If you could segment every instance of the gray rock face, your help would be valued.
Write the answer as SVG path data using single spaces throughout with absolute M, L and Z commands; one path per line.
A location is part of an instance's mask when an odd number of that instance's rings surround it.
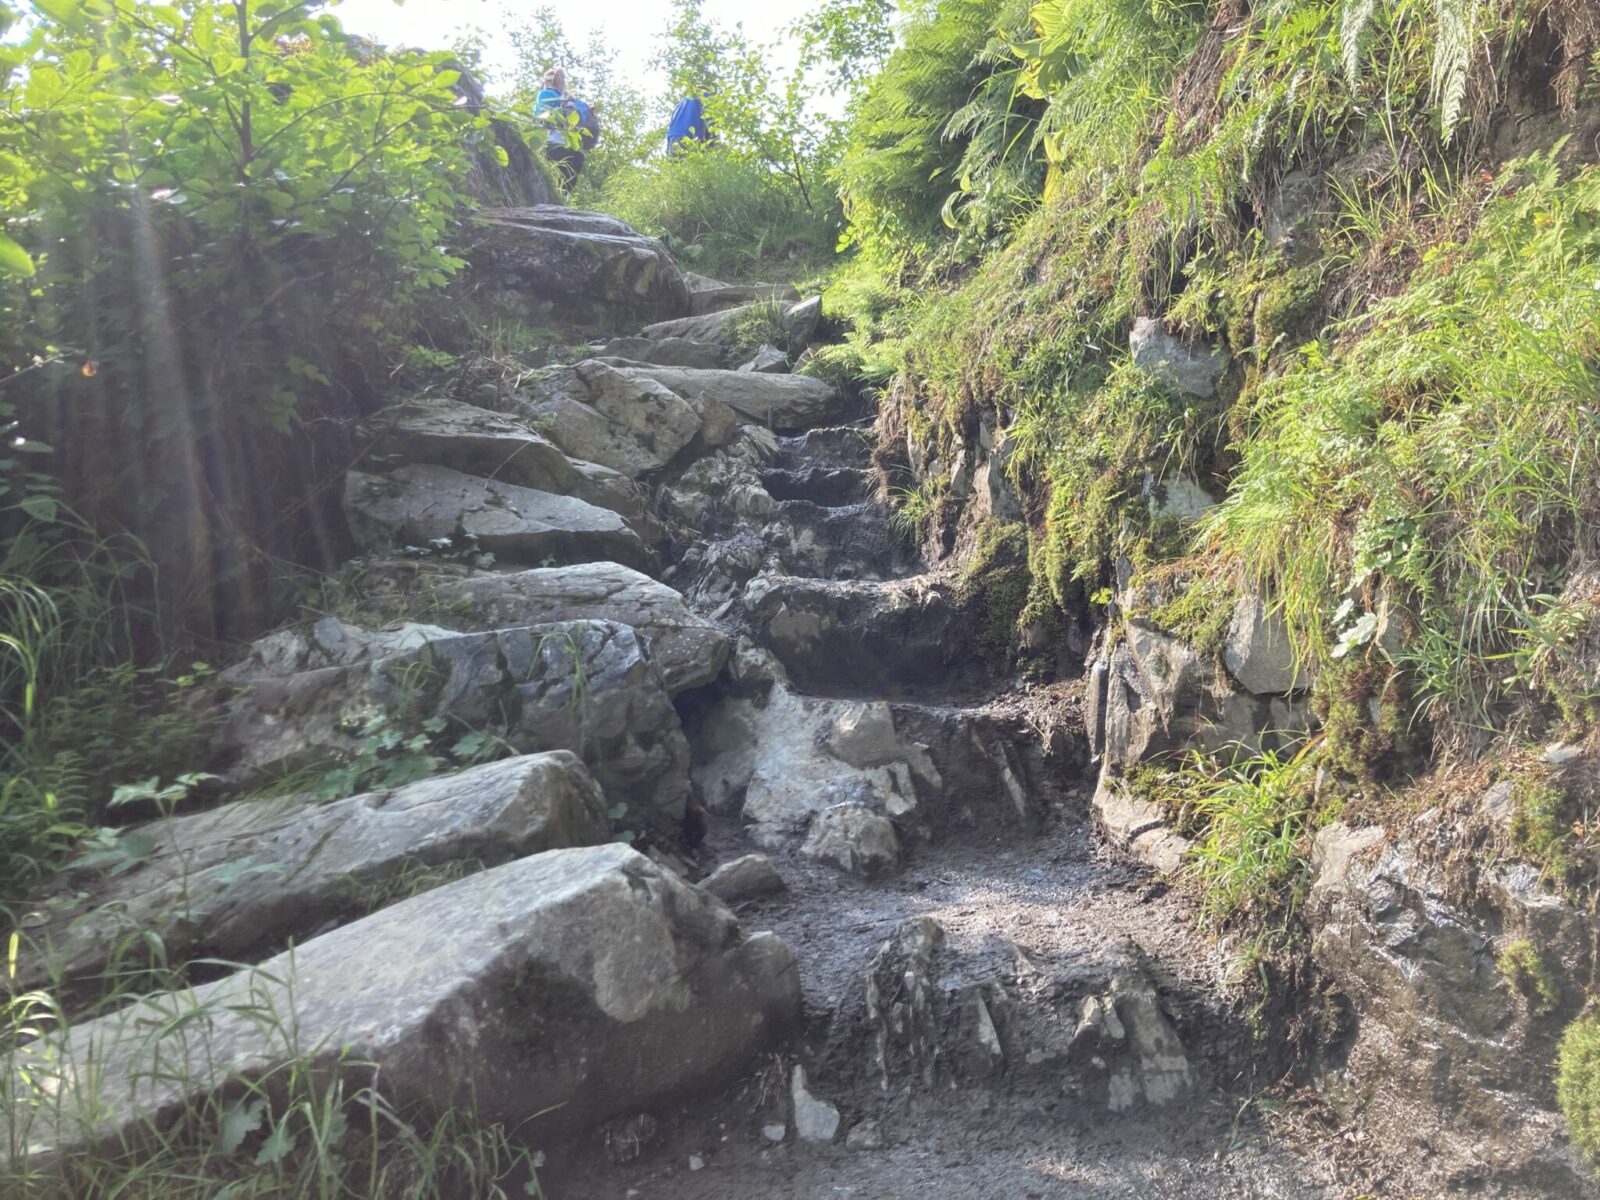
M 281 633 L 256 644 L 249 659 L 224 673 L 223 682 L 238 689 L 218 737 L 217 754 L 233 782 L 243 785 L 297 771 L 331 766 L 360 749 L 363 724 L 378 713 L 402 724 L 433 717 L 501 735 L 520 752 L 573 750 L 589 765 L 612 803 L 625 802 L 642 823 L 681 821 L 689 789 L 688 746 L 660 672 L 633 628 L 606 621 L 572 621 L 465 634 L 420 625 L 376 635 L 329 619 L 308 634 Z
M 1174 391 L 1202 398 L 1215 396 L 1216 385 L 1227 366 L 1227 356 L 1219 349 L 1188 345 L 1171 334 L 1162 322 L 1148 318 L 1138 318 L 1129 337 L 1134 364 L 1154 375 Z
M 1247 594 L 1237 601 L 1222 653 L 1223 662 L 1238 683 L 1253 695 L 1280 695 L 1303 689 L 1308 681 L 1297 669 L 1287 627 L 1280 615 L 1271 611 L 1259 597 Z
M 581 619 L 600 619 L 632 626 L 649 640 L 650 653 L 661 672 L 665 687 L 671 695 L 708 684 L 717 677 L 728 658 L 731 639 L 717 627 L 691 612 L 680 593 L 640 573 L 615 563 L 594 563 L 505 574 L 480 575 L 449 584 L 440 590 L 441 599 L 455 611 L 464 612 L 477 626 L 495 629 Z
M 434 1111 L 469 1096 L 483 1119 L 513 1127 L 537 1111 L 547 1135 L 583 1129 L 668 1099 L 677 1103 L 730 1081 L 798 1024 L 801 1012 L 798 972 L 789 950 L 771 934 L 745 938 L 726 907 L 627 848 L 615 845 L 540 854 L 428 892 L 316 940 L 250 971 L 72 1029 L 69 1036 L 21 1048 L 4 1064 L 14 1089 L 52 1088 L 69 1095 L 96 1088 L 102 1102 L 90 1124 L 66 1116 L 55 1126 L 46 1104 L 24 1136 L 36 1163 L 94 1146 L 131 1142 L 237 1079 L 259 1080 L 281 1067 L 290 1051 L 259 1014 L 267 1009 L 295 1028 L 297 1053 L 312 1053 L 315 1069 L 345 1076 L 353 1090 L 376 1077 L 383 1095 L 401 1113 Z M 164 1019 L 175 1003 L 194 1016 L 182 1022 Z
M 1342 830 L 1319 840 L 1318 875 L 1308 908 L 1316 965 L 1347 999 L 1355 1016 L 1354 1034 L 1343 1055 L 1330 1056 L 1320 1084 L 1338 1110 L 1359 1114 L 1370 1130 L 1381 1131 L 1390 1152 L 1418 1149 L 1419 1168 L 1441 1195 L 1458 1188 L 1462 1179 L 1517 1178 L 1539 1195 L 1591 1195 L 1594 1177 L 1569 1146 L 1554 1106 L 1551 1067 L 1558 1033 L 1583 1005 L 1582 995 L 1562 993 L 1551 1012 L 1530 1014 L 1496 965 L 1498 951 L 1523 938 L 1570 980 L 1585 978 L 1592 957 L 1593 920 L 1537 888 L 1537 874 L 1486 870 L 1474 897 L 1475 917 L 1454 904 L 1444 883 L 1410 846 L 1393 842 L 1375 847 L 1379 832 Z
M 794 375 L 769 375 L 731 371 L 699 371 L 683 368 L 639 366 L 619 368 L 619 373 L 631 380 L 650 380 L 691 401 L 705 397 L 725 405 L 747 418 L 780 431 L 820 424 L 839 413 L 844 399 L 834 387 L 818 379 Z
M 700 884 L 702 888 L 730 905 L 780 894 L 787 890 L 787 886 L 769 860 L 762 855 L 751 854 L 727 863 L 718 868 Z
M 861 803 L 844 803 L 829 807 L 815 816 L 801 851 L 808 858 L 834 866 L 847 873 L 870 879 L 897 869 L 901 859 L 900 845 L 892 821 Z
M 595 360 L 551 373 L 533 383 L 530 393 L 513 401 L 516 410 L 572 457 L 600 464 L 634 478 L 660 470 L 669 463 L 701 432 L 703 417 L 692 404 L 644 374 L 623 372 Z
M 650 565 L 654 556 L 620 514 L 579 499 L 469 475 L 442 466 L 414 465 L 383 475 L 347 471 L 344 498 L 345 514 L 357 543 L 370 551 L 470 535 L 476 547 L 511 562 L 538 563 L 548 559 L 575 562 L 609 560 L 637 567 Z
M 636 336 L 611 339 L 602 350 L 601 357 L 616 358 L 645 364 L 703 369 L 720 369 L 723 364 L 723 348 L 719 343 L 698 341 L 680 337 L 668 337 L 657 339 Z
M 397 460 L 399 464 L 426 464 L 449 468 L 460 473 L 578 499 L 618 513 L 638 526 L 646 515 L 645 499 L 638 486 L 618 471 L 593 463 L 570 459 L 557 446 L 515 417 L 442 398 L 408 402 L 383 411 L 366 424 L 370 461 Z
M 563 313 L 620 322 L 632 319 L 671 319 L 689 311 L 689 292 L 681 272 L 662 242 L 643 236 L 616 219 L 558 206 L 537 206 L 529 208 L 480 209 L 473 217 L 467 250 L 475 292 L 501 303 L 530 302 L 558 305 Z
M 150 822 L 127 835 L 153 843 L 151 856 L 125 875 L 90 879 L 71 910 L 52 908 L 48 923 L 30 935 L 44 950 L 37 962 L 40 976 L 47 961 L 60 978 L 74 983 L 104 970 L 121 945 L 147 929 L 161 934 L 170 963 L 208 956 L 239 962 L 315 932 L 331 920 L 342 922 L 374 910 L 436 875 L 465 874 L 546 850 L 602 844 L 612 837 L 605 798 L 580 760 L 565 751 L 509 759 L 396 789 L 319 806 L 301 798 L 237 802 L 209 811 Z

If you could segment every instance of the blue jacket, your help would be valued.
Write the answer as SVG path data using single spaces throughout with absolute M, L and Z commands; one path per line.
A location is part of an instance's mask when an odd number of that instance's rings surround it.
M 674 112 L 669 125 L 668 136 L 669 148 L 674 147 L 684 140 L 707 142 L 714 140 L 709 124 L 705 117 L 703 100 L 697 96 L 692 96 L 680 102 Z

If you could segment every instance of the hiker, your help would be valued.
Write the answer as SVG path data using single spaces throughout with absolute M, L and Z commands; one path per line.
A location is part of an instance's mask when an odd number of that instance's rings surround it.
M 533 117 L 547 121 L 550 126 L 545 149 L 546 158 L 555 166 L 564 191 L 570 192 L 583 167 L 587 155 L 599 140 L 600 123 L 591 106 L 569 94 L 564 70 L 558 66 L 546 72 L 534 105 Z M 577 145 L 572 144 L 576 135 Z
M 672 116 L 668 132 L 668 153 L 679 152 L 684 142 L 697 142 L 703 144 L 714 144 L 716 139 L 705 113 L 705 101 L 710 89 L 704 89 L 684 99 L 677 107 Z

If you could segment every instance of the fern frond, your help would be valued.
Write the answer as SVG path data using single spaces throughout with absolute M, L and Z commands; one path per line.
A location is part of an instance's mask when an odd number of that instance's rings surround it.
M 1353 86 L 1358 82 L 1361 72 L 1361 60 L 1377 5 L 1377 0 L 1344 0 L 1340 14 L 1340 41 L 1341 59 L 1348 82 Z
M 1475 33 L 1477 0 L 1433 0 L 1436 36 L 1432 68 L 1432 88 L 1434 100 L 1439 106 L 1443 136 L 1447 142 L 1460 120 L 1465 100 Z

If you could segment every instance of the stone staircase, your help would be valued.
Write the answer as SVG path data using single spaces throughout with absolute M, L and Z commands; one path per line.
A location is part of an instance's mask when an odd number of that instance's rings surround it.
M 1199 1171 L 1189 1195 L 1217 1195 L 1201 1144 L 1226 1114 L 1212 1087 L 1241 1069 L 1242 1028 L 1213 985 L 1219 956 L 1187 935 L 1183 910 L 1141 898 L 1138 873 L 1096 857 L 1087 829 L 1087 738 L 1060 703 L 1032 704 L 980 649 L 956 587 L 895 534 L 870 461 L 872 429 L 856 398 L 821 380 L 725 365 L 718 334 L 737 307 L 799 297 L 673 275 L 653 244 L 599 216 L 509 211 L 490 214 L 488 248 L 474 260 L 485 296 L 526 306 L 583 292 L 586 311 L 677 313 L 637 332 L 620 322 L 595 357 L 460 398 L 411 397 L 370 420 L 344 496 L 352 534 L 368 557 L 358 611 L 304 622 L 258 642 L 225 676 L 215 769 L 235 797 L 272 782 L 283 794 L 155 820 L 134 832 L 157 850 L 114 878 L 75 878 L 30 926 L 41 966 L 84 995 L 154 927 L 177 958 L 226 955 L 261 967 L 199 985 L 188 1002 L 214 1015 L 175 1034 L 196 1065 L 125 1091 L 87 1126 L 42 1123 L 28 1143 L 42 1159 L 130 1135 L 222 1086 L 230 1072 L 266 1075 L 287 1053 L 236 1012 L 253 997 L 292 1009 L 308 1032 L 378 1068 L 396 1103 L 437 1107 L 474 1093 L 486 1116 L 514 1126 L 555 1104 L 564 1107 L 523 1130 L 549 1150 L 566 1195 L 619 1194 L 643 1170 L 659 1195 L 718 1195 L 593 1153 L 592 1131 L 610 1120 L 669 1114 L 667 1142 L 708 1146 L 717 1121 L 730 1187 L 758 1195 L 764 1155 L 841 1153 L 959 1141 L 969 1089 L 981 1089 L 1003 1141 L 1018 1112 L 1071 1112 L 1052 1137 L 1136 1112 L 1135 1139 L 1180 1124 Z M 138 1075 L 137 1021 L 122 1013 L 79 1026 L 60 1046 L 12 1064 L 81 1089 L 97 1070 Z M 423 738 L 443 773 L 320 806 L 295 790 L 397 735 Z M 1009 1156 L 993 1175 L 1022 1190 L 925 1192 L 942 1195 L 1080 1195 L 1069 1181 L 1030 1191 Z M 767 857 L 734 873 L 761 886 L 692 884 L 754 852 Z M 469 766 L 467 733 L 508 757 Z M 750 1080 L 772 1053 L 783 1065 L 781 1086 Z

